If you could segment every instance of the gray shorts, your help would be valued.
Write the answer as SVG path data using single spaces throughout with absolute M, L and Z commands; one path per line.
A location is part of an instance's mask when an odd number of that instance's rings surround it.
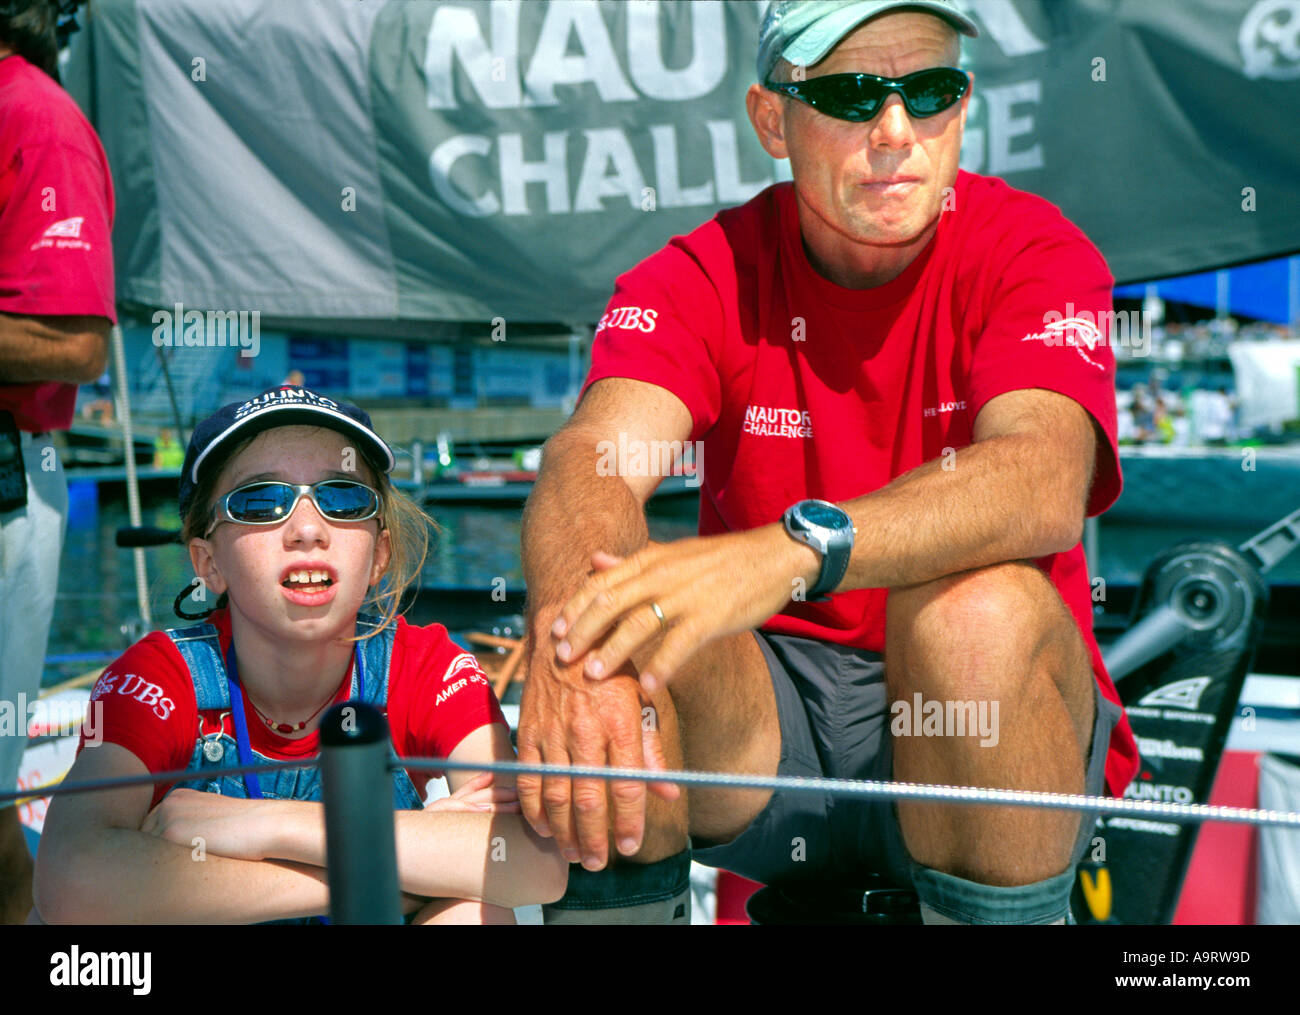
M 889 781 L 893 776 L 889 702 L 884 680 L 884 663 L 880 654 L 833 643 L 760 631 L 754 633 L 770 669 L 782 739 L 778 775 Z M 911 884 L 911 867 L 892 800 L 834 797 L 823 793 L 777 793 L 757 816 L 732 842 L 693 850 L 693 860 L 767 884 L 803 881 L 852 881 L 864 874 L 878 874 L 900 885 Z M 1096 689 L 1096 715 L 1084 792 L 1102 794 L 1110 734 L 1123 713 Z M 1081 859 L 1094 832 L 1095 815 L 1083 815 L 1072 863 Z

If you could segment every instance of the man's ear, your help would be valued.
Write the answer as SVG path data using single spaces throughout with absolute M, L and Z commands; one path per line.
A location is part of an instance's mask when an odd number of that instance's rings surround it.
M 789 157 L 784 136 L 784 105 L 779 94 L 756 83 L 749 88 L 746 97 L 747 113 L 762 147 L 772 158 L 783 159 Z
M 227 586 L 216 563 L 211 544 L 207 539 L 195 538 L 190 541 L 188 549 L 194 574 L 203 580 L 209 590 L 218 596 L 227 591 Z
M 380 531 L 375 549 L 369 586 L 373 587 L 378 583 L 386 572 L 391 559 L 391 533 L 389 529 L 385 528 Z

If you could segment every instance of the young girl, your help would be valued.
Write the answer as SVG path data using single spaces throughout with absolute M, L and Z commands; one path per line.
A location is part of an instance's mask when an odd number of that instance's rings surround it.
M 387 479 L 395 459 L 362 410 L 299 388 L 282 388 L 224 408 L 196 428 L 184 464 L 180 495 L 182 530 L 203 594 L 217 599 L 206 624 L 147 635 L 107 669 L 92 691 L 104 743 L 82 747 L 68 781 L 201 769 L 204 775 L 178 787 L 157 784 L 57 797 L 49 808 L 37 862 L 34 917 L 50 922 L 265 922 L 328 913 L 323 813 L 316 767 L 244 777 L 223 775 L 224 768 L 264 761 L 309 761 L 318 751 L 318 719 L 331 703 L 360 698 L 386 711 L 397 757 L 445 756 L 455 760 L 514 760 L 508 729 L 486 678 L 473 657 L 457 648 L 441 625 L 415 628 L 396 615 L 401 595 L 419 573 L 427 548 L 426 516 Z M 393 776 L 399 875 L 405 911 L 417 922 L 513 922 L 512 906 L 553 901 L 564 893 L 568 863 L 518 815 L 513 789 L 484 773 L 448 772 L 451 796 L 421 810 L 428 775 L 396 769 Z M 369 596 L 380 616 L 358 613 Z

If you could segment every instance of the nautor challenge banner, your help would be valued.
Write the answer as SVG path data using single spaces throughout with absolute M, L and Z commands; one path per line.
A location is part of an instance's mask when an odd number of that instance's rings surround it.
M 744 110 L 764 3 L 589 0 L 97 0 L 74 44 L 65 78 L 101 133 L 114 173 L 119 205 L 115 236 L 120 300 L 150 306 L 249 308 L 271 318 L 592 323 L 600 316 L 616 276 L 668 240 L 790 174 L 760 150 Z M 1300 251 L 1300 0 L 964 0 L 982 38 L 965 41 L 964 65 L 976 75 L 962 164 L 1053 200 L 1098 243 L 1120 283 L 1219 267 Z

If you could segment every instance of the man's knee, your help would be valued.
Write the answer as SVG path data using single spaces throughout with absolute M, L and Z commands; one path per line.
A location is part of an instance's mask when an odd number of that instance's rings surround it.
M 1037 676 L 1045 670 L 1054 682 L 1076 726 L 1083 732 L 1090 728 L 1094 679 L 1091 658 L 1074 618 L 1043 571 L 1029 561 L 1014 561 L 950 575 L 929 583 L 890 591 L 887 607 L 886 678 L 893 696 L 917 692 L 936 698 L 976 699 L 985 697 L 1011 703 L 1042 692 Z
M 1030 619 L 1040 610 L 1043 596 L 1055 593 L 1050 581 L 1038 567 L 1026 561 L 1012 561 L 949 575 L 918 585 L 891 589 L 887 600 L 887 627 L 891 635 L 900 627 L 900 633 L 940 636 L 1005 629 L 1007 625 Z
M 935 663 L 954 656 L 969 658 L 985 653 L 991 647 L 1032 653 L 1062 624 L 1072 620 L 1048 578 L 1033 563 L 1014 561 L 950 575 L 928 583 L 890 590 L 887 605 L 887 653 L 902 657 L 898 662 Z

